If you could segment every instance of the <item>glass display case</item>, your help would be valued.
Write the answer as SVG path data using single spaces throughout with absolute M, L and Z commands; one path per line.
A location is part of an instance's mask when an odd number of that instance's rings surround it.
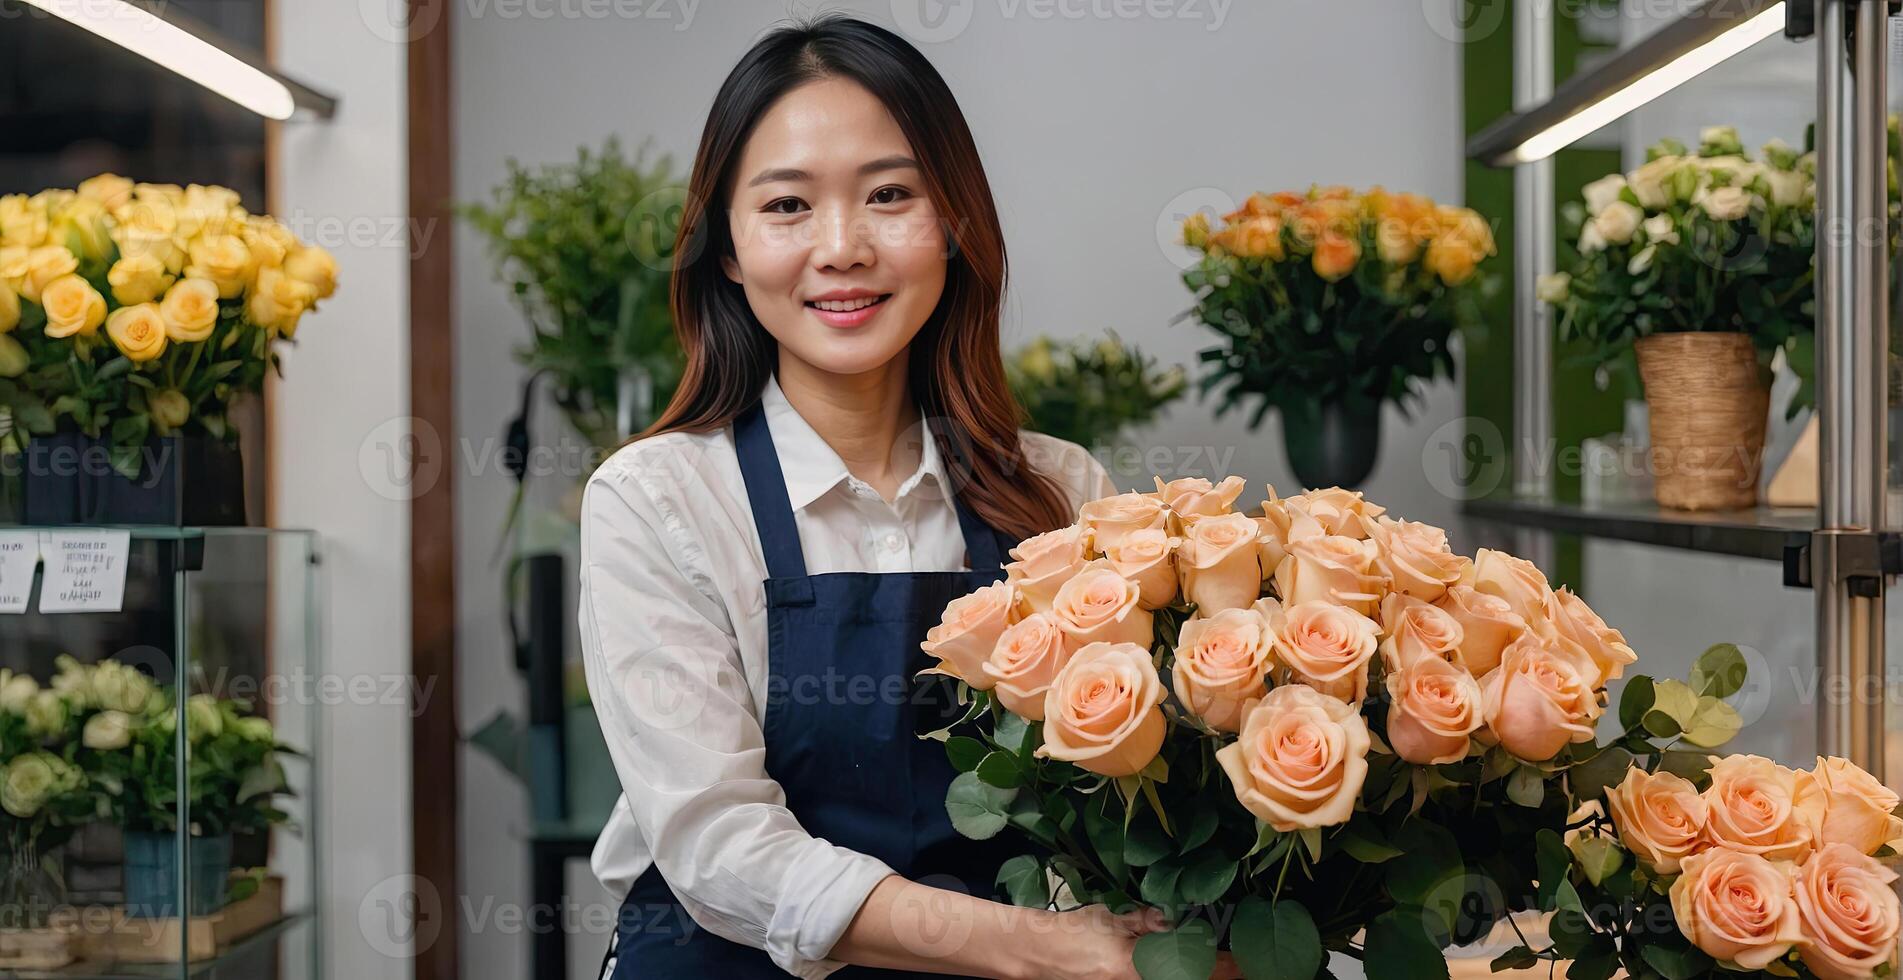
M 37 540 L 43 553 L 27 612 L 0 615 L 0 813 L 7 854 L 0 871 L 0 977 L 320 977 L 317 768 L 323 706 L 351 696 L 348 685 L 324 672 L 316 624 L 318 543 L 312 532 L 253 528 L 0 528 L 0 552 Z M 124 561 L 124 598 L 113 608 L 67 613 L 40 612 L 58 545 L 76 534 L 96 538 Z M 20 566 L 0 563 L 0 593 L 11 573 Z

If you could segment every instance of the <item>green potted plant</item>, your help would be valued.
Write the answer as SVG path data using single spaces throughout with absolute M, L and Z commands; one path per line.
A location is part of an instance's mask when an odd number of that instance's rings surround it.
M 1007 380 L 1015 397 L 1028 416 L 1028 428 L 1092 448 L 1112 443 L 1125 430 L 1147 424 L 1184 393 L 1187 384 L 1181 367 L 1162 368 L 1134 346 L 1127 345 L 1112 331 L 1102 337 L 1058 341 L 1042 335 L 1017 350 L 1006 361 Z
M 1249 425 L 1256 428 L 1270 409 L 1280 408 L 1290 462 L 1305 487 L 1354 486 L 1367 478 L 1379 450 L 1381 406 L 1394 401 L 1405 411 L 1419 381 L 1454 375 L 1454 358 L 1448 342 L 1456 329 L 1478 317 L 1475 296 L 1481 262 L 1495 251 L 1491 230 L 1479 213 L 1436 203 L 1420 195 L 1317 186 L 1304 193 L 1255 194 L 1215 226 L 1204 213 L 1193 214 L 1183 226 L 1184 242 L 1201 255 L 1181 276 L 1196 302 L 1184 316 L 1218 332 L 1222 343 L 1200 354 L 1207 367 L 1200 388 L 1219 395 L 1219 418 L 1249 398 L 1257 401 Z
M 1635 356 L 1649 408 L 1651 457 L 1656 501 L 1666 507 L 1691 510 L 1744 508 L 1756 504 L 1767 422 L 1772 358 L 1780 349 L 1801 380 L 1792 415 L 1813 400 L 1815 194 L 1813 157 L 1773 140 L 1752 160 L 1732 126 L 1705 128 L 1695 154 L 1675 139 L 1651 147 L 1645 164 L 1628 174 L 1612 174 L 1586 185 L 1583 201 L 1567 204 L 1562 213 L 1577 239 L 1577 261 L 1540 283 L 1540 297 L 1560 310 L 1560 338 L 1582 341 L 1602 365 L 1618 365 Z

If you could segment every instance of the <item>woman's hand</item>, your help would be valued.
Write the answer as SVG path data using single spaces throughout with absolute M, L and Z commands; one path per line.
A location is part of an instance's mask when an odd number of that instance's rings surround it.
M 1133 961 L 1134 946 L 1140 936 L 1172 928 L 1169 919 L 1156 909 L 1144 908 L 1118 915 L 1101 904 L 1053 914 L 1051 927 L 1024 938 L 1024 950 L 1037 971 L 1028 975 L 1053 980 L 1141 980 Z M 1241 975 L 1229 953 L 1220 954 L 1211 980 L 1240 980 Z

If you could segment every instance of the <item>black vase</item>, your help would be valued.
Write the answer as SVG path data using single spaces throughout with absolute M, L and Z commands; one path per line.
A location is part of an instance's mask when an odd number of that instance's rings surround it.
M 65 432 L 32 437 L 20 459 L 21 521 L 30 525 L 78 525 L 123 524 L 186 526 L 242 526 L 246 524 L 242 459 L 238 445 L 201 432 L 165 437 L 149 437 L 141 450 L 139 474 L 131 479 L 111 468 L 108 443 L 79 433 Z
M 1380 448 L 1381 402 L 1361 399 L 1291 401 L 1282 405 L 1284 440 L 1290 462 L 1304 489 L 1335 487 L 1355 489 L 1371 474 Z

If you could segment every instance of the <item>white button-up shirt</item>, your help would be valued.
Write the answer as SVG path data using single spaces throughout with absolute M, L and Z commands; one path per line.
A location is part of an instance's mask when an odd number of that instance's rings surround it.
M 582 506 L 579 623 L 588 687 L 624 791 L 593 853 L 593 870 L 612 894 L 623 897 L 642 873 L 655 864 L 695 922 L 715 934 L 766 951 L 778 966 L 800 977 L 821 977 L 844 965 L 826 957 L 876 883 L 893 871 L 880 860 L 810 835 L 785 806 L 783 789 L 766 773 L 763 732 L 768 676 L 764 559 L 729 428 L 705 434 L 670 433 L 623 447 L 590 476 Z M 808 573 L 949 571 L 965 568 L 964 542 L 935 440 L 910 432 L 922 461 L 890 503 L 855 476 L 769 380 L 762 395 L 764 414 L 779 456 Z M 1101 464 L 1078 445 L 1027 431 L 1021 437 L 1027 464 L 1057 481 L 1073 506 L 1115 492 Z

